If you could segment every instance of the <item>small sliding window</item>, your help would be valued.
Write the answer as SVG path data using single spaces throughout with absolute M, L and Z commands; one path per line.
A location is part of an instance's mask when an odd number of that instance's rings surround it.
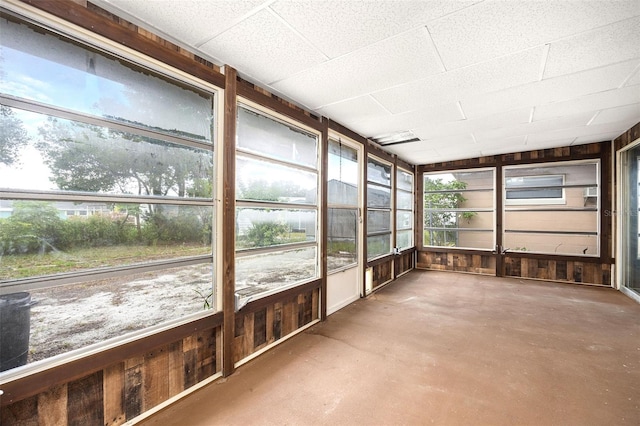
M 520 166 L 509 166 L 504 168 L 504 225 L 503 246 L 509 251 L 516 251 L 577 256 L 599 256 L 599 160 L 585 160 Z

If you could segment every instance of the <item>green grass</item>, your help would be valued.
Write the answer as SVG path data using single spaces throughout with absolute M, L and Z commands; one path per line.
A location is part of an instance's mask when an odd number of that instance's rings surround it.
M 76 249 L 65 252 L 50 252 L 43 255 L 36 254 L 20 255 L 6 255 L 0 256 L 0 280 L 7 280 L 62 273 L 101 267 L 129 265 L 135 263 L 189 256 L 206 254 L 211 252 L 211 248 L 200 245 L 182 245 L 154 246 L 138 245 L 128 246 L 114 246 L 91 248 Z

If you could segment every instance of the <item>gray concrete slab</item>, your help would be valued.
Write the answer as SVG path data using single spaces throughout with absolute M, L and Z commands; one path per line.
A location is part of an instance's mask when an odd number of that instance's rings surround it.
M 205 387 L 146 420 L 143 425 L 432 425 L 640 425 L 640 305 L 613 289 L 440 272 L 413 271 L 368 298 L 356 302 L 238 369 L 234 375 Z

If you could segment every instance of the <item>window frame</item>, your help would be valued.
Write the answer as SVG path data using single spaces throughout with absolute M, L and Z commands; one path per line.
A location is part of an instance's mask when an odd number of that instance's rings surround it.
M 114 278 L 140 273 L 155 272 L 201 264 L 210 264 L 212 269 L 211 280 L 212 295 L 211 308 L 175 318 L 169 318 L 151 326 L 132 331 L 124 331 L 119 335 L 64 352 L 0 373 L 3 380 L 11 380 L 15 377 L 32 374 L 62 363 L 101 352 L 108 349 L 126 344 L 192 321 L 218 315 L 222 310 L 221 271 L 222 262 L 218 255 L 220 240 L 218 236 L 221 218 L 221 208 L 215 201 L 221 185 L 219 178 L 220 147 L 219 142 L 222 138 L 223 90 L 219 87 L 120 44 L 83 30 L 67 22 L 46 20 L 37 15 L 31 19 L 19 16 L 9 10 L 5 19 L 59 39 L 61 43 L 70 43 L 80 49 L 109 57 L 129 68 L 143 69 L 155 76 L 175 85 L 191 87 L 209 95 L 211 99 L 211 139 L 202 141 L 111 119 L 77 111 L 72 111 L 56 105 L 0 93 L 0 103 L 9 107 L 92 125 L 97 124 L 109 129 L 128 131 L 135 135 L 149 136 L 158 140 L 186 147 L 196 147 L 210 152 L 213 167 L 211 175 L 212 191 L 211 197 L 199 198 L 162 197 L 150 195 L 119 195 L 63 191 L 25 190 L 10 188 L 0 188 L 0 199 L 25 201 L 114 203 L 164 204 L 209 207 L 212 213 L 210 254 L 141 262 L 113 267 L 101 267 L 25 278 L 4 280 L 0 284 L 0 294 L 4 294 L 92 282 L 98 280 Z
M 322 133 L 318 130 L 287 116 L 239 95 L 236 100 L 238 111 L 243 108 L 281 124 L 303 131 L 316 137 L 316 169 L 270 156 L 264 155 L 239 147 L 237 141 L 234 147 L 236 157 L 243 156 L 260 160 L 270 164 L 276 164 L 286 167 L 316 174 L 316 204 L 307 204 L 250 200 L 240 200 L 236 194 L 234 208 L 236 212 L 240 208 L 265 208 L 312 211 L 316 212 L 316 218 L 315 241 L 303 242 L 251 248 L 235 249 L 235 265 L 239 259 L 247 258 L 253 255 L 265 254 L 282 252 L 294 249 L 303 249 L 312 247 L 316 249 L 315 262 L 316 273 L 314 277 L 307 278 L 290 283 L 259 293 L 245 297 L 240 297 L 239 305 L 243 305 L 249 302 L 261 299 L 320 279 L 322 275 L 321 264 L 321 251 L 323 243 L 321 239 L 321 227 L 323 211 L 320 205 L 322 189 L 321 180 L 321 157 Z M 238 296 L 237 289 L 234 285 L 234 290 Z
M 431 171 L 424 171 L 421 176 L 422 180 L 422 191 L 421 195 L 422 211 L 422 247 L 431 249 L 460 250 L 469 250 L 486 252 L 494 250 L 497 231 L 496 178 L 498 171 L 497 167 L 492 166 L 490 167 L 456 168 Z M 427 193 L 438 193 L 440 192 L 450 193 L 463 192 L 491 192 L 491 207 L 432 209 L 432 211 L 444 211 L 458 213 L 472 212 L 491 213 L 492 221 L 492 228 L 461 228 L 457 225 L 455 228 L 437 227 L 429 227 L 425 226 L 425 219 L 427 214 L 430 210 L 424 207 L 425 197 Z M 424 184 L 425 178 L 429 175 L 436 175 L 460 173 L 467 172 L 492 172 L 491 184 L 491 188 L 467 189 L 427 191 Z M 456 231 L 456 238 L 459 238 L 459 232 L 491 232 L 491 246 L 482 248 L 462 246 L 443 246 L 427 244 L 425 240 L 426 231 L 430 229 L 447 232 L 450 231 Z M 456 225 L 460 219 L 456 217 Z
M 401 251 L 415 247 L 415 191 L 416 187 L 415 182 L 415 173 L 400 166 L 396 167 L 396 199 L 395 218 L 396 224 L 395 231 L 395 248 Z M 411 198 L 411 205 L 410 209 L 399 208 L 397 201 L 398 193 L 402 193 L 409 194 Z M 399 180 L 398 176 L 402 173 L 405 173 L 411 177 L 411 189 L 402 189 L 397 183 Z M 411 219 L 409 223 L 409 227 L 400 227 L 397 219 L 399 212 L 409 212 Z M 410 238 L 409 241 L 409 245 L 405 247 L 401 247 L 398 242 L 398 235 L 399 231 L 409 231 Z
M 335 210 L 350 211 L 355 210 L 356 217 L 355 240 L 356 248 L 354 261 L 348 264 L 333 269 L 327 261 L 327 274 L 330 275 L 358 266 L 362 248 L 361 239 L 361 229 L 360 222 L 362 221 L 361 214 L 361 205 L 362 189 L 361 178 L 362 172 L 359 160 L 360 153 L 354 142 L 347 139 L 343 140 L 343 137 L 330 131 L 328 139 L 328 157 L 330 152 L 330 147 L 332 143 L 337 143 L 345 146 L 349 149 L 354 151 L 356 155 L 357 187 L 355 204 L 332 203 L 330 200 L 329 185 L 327 185 L 327 204 L 326 209 L 327 219 L 330 219 L 329 210 Z M 329 247 L 330 227 L 328 223 L 327 228 L 327 248 Z M 329 177 L 329 170 L 327 170 L 327 177 Z M 330 163 L 327 158 L 327 166 Z
M 507 180 L 513 178 L 505 177 L 504 187 L 505 197 L 504 201 L 505 205 L 553 205 L 566 204 L 565 179 L 565 174 L 557 174 L 555 175 L 533 175 L 519 176 L 516 178 L 531 179 L 539 179 L 545 177 L 561 178 L 562 183 L 558 186 L 551 186 L 529 185 L 518 187 L 508 187 Z M 561 197 L 548 197 L 526 198 L 508 198 L 507 195 L 509 191 L 516 191 L 520 190 L 543 191 L 551 188 L 554 189 L 557 187 L 560 189 L 562 194 Z
M 367 223 L 367 234 L 365 238 L 366 244 L 366 248 L 365 257 L 368 263 L 393 254 L 395 239 L 393 229 L 395 210 L 393 191 L 395 183 L 394 164 L 370 153 L 369 153 L 366 160 L 367 177 L 366 186 L 366 193 L 368 194 L 371 187 L 376 188 L 382 188 L 389 190 L 389 207 L 373 206 L 369 206 L 369 200 L 367 194 L 366 213 L 365 217 L 367 218 L 370 211 L 388 212 L 390 218 L 389 231 L 380 231 L 371 233 Z M 389 167 L 390 171 L 389 182 L 388 186 L 370 179 L 368 171 L 370 160 L 382 166 Z M 388 235 L 389 241 L 389 251 L 385 253 L 377 254 L 373 256 L 369 256 L 369 244 L 368 242 L 370 237 L 378 237 Z
M 602 166 L 602 158 L 587 158 L 576 160 L 564 160 L 535 163 L 526 163 L 502 166 L 503 173 L 502 192 L 501 196 L 503 202 L 502 213 L 502 220 L 503 224 L 501 240 L 502 244 L 506 245 L 506 233 L 518 233 L 518 230 L 507 229 L 507 218 L 509 212 L 529 212 L 528 205 L 531 212 L 596 212 L 595 231 L 571 231 L 551 230 L 547 232 L 535 230 L 519 230 L 523 233 L 543 235 L 560 235 L 593 236 L 595 240 L 596 254 L 578 253 L 562 253 L 534 250 L 527 250 L 522 252 L 539 255 L 576 257 L 588 259 L 601 258 L 603 249 L 601 239 L 602 233 L 601 224 L 602 200 L 601 195 L 602 191 L 601 184 Z M 540 176 L 563 176 L 563 203 L 507 203 L 506 195 L 507 191 L 506 182 L 508 170 L 521 169 L 541 168 L 545 167 L 552 168 L 558 168 L 558 172 L 562 172 L 562 167 L 579 166 L 582 165 L 595 165 L 595 182 L 589 183 L 566 184 L 568 173 L 556 173 Z M 596 187 L 596 198 L 595 207 L 587 208 L 585 203 L 584 209 L 567 206 L 566 189 L 583 189 L 582 195 L 586 189 Z M 518 254 L 519 250 L 514 250 L 509 252 Z M 544 204 L 550 206 L 545 208 Z

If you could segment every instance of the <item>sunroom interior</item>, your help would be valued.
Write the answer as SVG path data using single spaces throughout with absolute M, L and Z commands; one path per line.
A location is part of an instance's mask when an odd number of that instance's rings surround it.
M 0 323 L 0 399 L 2 424 L 118 424 L 138 422 L 196 391 L 223 380 L 263 354 L 323 323 L 352 304 L 392 291 L 397 295 L 418 281 L 424 286 L 461 276 L 498 278 L 508 289 L 517 284 L 554 291 L 557 285 L 608 292 L 626 301 L 630 320 L 640 316 L 640 198 L 640 4 L 636 1 L 513 2 L 473 1 L 265 1 L 1 0 L 0 5 Z M 640 420 L 637 403 L 628 417 Z

